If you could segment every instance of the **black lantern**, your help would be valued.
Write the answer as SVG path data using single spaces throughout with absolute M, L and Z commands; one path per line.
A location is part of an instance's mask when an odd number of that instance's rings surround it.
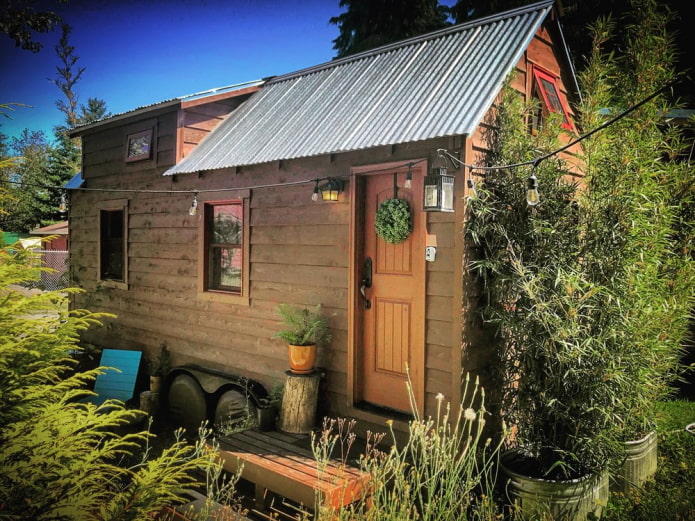
M 329 178 L 325 184 L 319 187 L 321 193 L 321 197 L 323 201 L 339 201 L 339 194 L 343 191 L 344 187 L 344 183 L 341 179 L 333 178 Z
M 454 176 L 448 175 L 446 167 L 433 167 L 430 172 L 430 175 L 426 176 L 424 182 L 424 196 L 423 207 L 424 211 L 454 212 Z

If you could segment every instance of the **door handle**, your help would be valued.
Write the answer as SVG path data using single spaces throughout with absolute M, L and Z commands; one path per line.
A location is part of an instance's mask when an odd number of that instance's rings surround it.
M 371 309 L 371 302 L 366 293 L 366 289 L 372 287 L 372 260 L 369 256 L 364 261 L 362 277 L 360 288 L 360 293 L 362 297 L 364 304 L 364 309 Z
M 360 288 L 360 292 L 363 299 L 364 310 L 365 309 L 370 309 L 371 307 L 371 302 L 369 298 L 368 298 L 366 294 L 366 290 L 368 286 L 365 283 L 365 279 L 363 279 Z

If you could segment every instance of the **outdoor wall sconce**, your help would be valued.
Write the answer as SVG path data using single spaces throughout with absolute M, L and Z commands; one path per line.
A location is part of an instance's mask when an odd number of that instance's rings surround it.
M 448 175 L 446 167 L 433 167 L 430 172 L 425 178 L 424 183 L 424 190 L 423 211 L 454 212 L 454 176 Z
M 344 189 L 344 184 L 341 179 L 333 178 L 328 178 L 326 183 L 319 187 L 321 194 L 321 199 L 324 201 L 339 201 L 339 195 Z

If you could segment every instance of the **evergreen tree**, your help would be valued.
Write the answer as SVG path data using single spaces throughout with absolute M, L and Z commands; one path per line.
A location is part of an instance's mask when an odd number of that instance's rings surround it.
M 68 134 L 70 129 L 80 125 L 85 125 L 109 116 L 105 101 L 98 98 L 88 98 L 87 105 L 79 104 L 79 97 L 76 90 L 76 85 L 87 68 L 76 65 L 80 57 L 75 54 L 75 48 L 68 42 L 72 28 L 66 24 L 62 24 L 62 36 L 55 50 L 60 62 L 56 68 L 57 76 L 53 83 L 59 88 L 65 99 L 56 100 L 56 106 L 65 116 L 65 124 L 55 127 L 54 132 L 56 144 L 51 155 L 50 162 L 45 181 L 48 186 L 64 186 L 81 168 L 81 145 L 79 139 L 71 139 Z M 46 220 L 58 220 L 65 217 L 59 211 L 60 202 L 64 194 L 59 190 L 52 190 L 48 196 L 50 200 L 51 212 L 42 216 Z
M 41 268 L 30 252 L 5 248 L 0 251 L 0 440 L 0 518 L 8 520 L 56 521 L 87 520 L 150 520 L 163 506 L 177 503 L 186 489 L 202 485 L 200 478 L 206 476 L 212 481 L 219 473 L 220 468 L 215 455 L 203 438 L 193 446 L 178 436 L 174 443 L 155 456 L 150 445 L 153 435 L 135 428 L 142 412 L 126 409 L 121 402 L 109 401 L 98 407 L 81 400 L 92 393 L 87 388 L 102 369 L 76 373 L 76 356 L 82 349 L 77 343 L 80 332 L 90 327 L 95 327 L 102 316 L 82 310 L 67 311 L 67 300 L 75 289 L 26 296 L 17 285 L 38 279 Z
M 0 0 L 0 31 L 6 34 L 15 41 L 15 45 L 31 52 L 37 52 L 42 48 L 42 44 L 34 40 L 36 33 L 44 33 L 52 31 L 61 19 L 55 12 L 42 10 L 38 11 L 33 8 L 34 1 L 30 0 L 19 1 L 11 0 Z M 60 0 L 64 4 L 67 0 Z
M 390 43 L 429 32 L 448 26 L 448 9 L 435 0 L 341 0 L 339 5 L 348 11 L 330 19 L 330 23 L 338 26 L 340 34 L 333 42 L 338 57 L 344 57 Z
M 52 191 L 45 188 L 47 175 L 52 149 L 42 131 L 30 131 L 26 128 L 20 136 L 11 138 L 7 147 L 11 157 L 20 158 L 2 169 L 3 175 L 10 200 L 0 201 L 4 215 L 0 217 L 0 226 L 3 230 L 22 233 L 26 233 L 43 224 L 45 219 L 49 219 L 54 212 L 52 204 Z

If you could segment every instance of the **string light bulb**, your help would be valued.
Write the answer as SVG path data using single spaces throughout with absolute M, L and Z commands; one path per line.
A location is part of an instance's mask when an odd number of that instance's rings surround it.
M 533 171 L 527 180 L 527 189 L 526 200 L 528 205 L 532 207 L 537 205 L 539 203 L 538 182 L 534 172 Z
M 469 189 L 470 195 L 472 198 L 476 198 L 478 195 L 475 180 L 471 177 L 470 176 L 467 180 L 467 185 Z
M 197 192 L 194 196 L 193 200 L 189 209 L 189 215 L 193 216 L 197 215 L 198 204 L 197 197 Z
M 65 193 L 61 193 L 61 196 L 59 208 L 60 213 L 65 213 L 67 210 L 67 202 L 66 198 Z
M 409 189 L 412 187 L 412 170 L 411 172 L 412 163 L 408 163 L 408 170 L 406 176 L 406 178 L 404 184 L 404 188 Z
M 317 178 L 315 181 L 315 186 L 311 197 L 312 201 L 317 202 L 319 199 L 319 181 Z

